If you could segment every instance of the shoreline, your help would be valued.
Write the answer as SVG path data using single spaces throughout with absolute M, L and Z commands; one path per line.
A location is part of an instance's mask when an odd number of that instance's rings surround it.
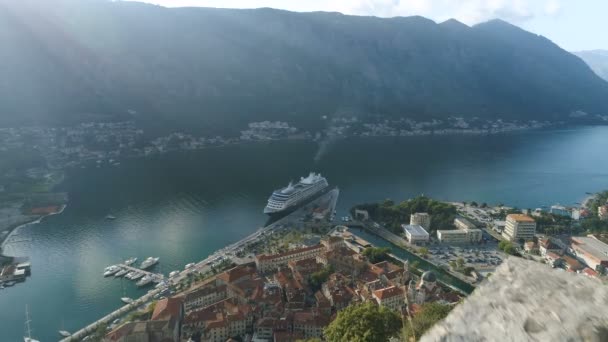
M 67 204 L 62 204 L 57 212 L 55 212 L 43 215 L 36 215 L 36 217 L 33 217 L 31 221 L 24 222 L 15 224 L 11 226 L 6 227 L 3 231 L 10 231 L 0 242 L 0 255 L 4 255 L 4 248 L 8 241 L 10 237 L 14 235 L 18 230 L 26 226 L 31 225 L 37 224 L 41 223 L 44 218 L 52 216 L 62 214 L 67 207 Z

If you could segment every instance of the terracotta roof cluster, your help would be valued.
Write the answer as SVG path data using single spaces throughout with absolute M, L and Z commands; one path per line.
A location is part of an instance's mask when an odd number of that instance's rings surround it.
M 228 323 L 234 321 L 245 320 L 247 316 L 251 313 L 252 309 L 249 305 L 243 304 L 239 305 L 237 300 L 233 298 L 229 298 L 200 310 L 193 311 L 187 314 L 184 320 L 184 325 L 189 325 L 201 323 L 208 329 L 220 327 L 224 326 Z
M 252 278 L 256 273 L 255 268 L 247 266 L 237 266 L 218 275 L 217 278 L 227 283 L 232 283 L 237 282 L 241 280 L 248 279 Z

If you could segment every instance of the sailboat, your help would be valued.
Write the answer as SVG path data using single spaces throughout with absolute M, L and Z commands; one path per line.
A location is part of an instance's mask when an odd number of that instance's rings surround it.
M 134 300 L 132 298 L 128 297 L 126 297 L 126 291 L 123 280 L 121 278 L 121 282 L 123 293 L 123 297 L 121 297 L 121 301 L 126 304 L 130 304 L 133 303 Z
M 26 326 L 26 330 L 27 336 L 24 337 L 24 342 L 41 342 L 37 340 L 32 338 L 31 335 L 31 330 L 30 323 L 31 321 L 29 317 L 29 314 L 27 304 L 26 307 L 26 320 L 25 324 Z
M 58 333 L 63 337 L 67 337 L 71 336 L 71 333 L 65 330 L 63 329 L 65 329 L 64 325 L 64 321 L 62 319 L 62 330 L 59 330 Z

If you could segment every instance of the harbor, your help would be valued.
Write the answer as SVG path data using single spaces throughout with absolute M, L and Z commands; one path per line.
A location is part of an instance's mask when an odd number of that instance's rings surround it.
M 162 293 L 172 284 L 178 283 L 193 273 L 204 273 L 210 270 L 212 264 L 233 257 L 237 252 L 242 249 L 248 244 L 254 242 L 275 230 L 279 230 L 296 225 L 305 225 L 301 218 L 314 213 L 320 207 L 324 207 L 326 213 L 328 213 L 328 219 L 332 220 L 340 191 L 336 188 L 329 191 L 318 198 L 271 224 L 260 229 L 248 236 L 215 252 L 204 259 L 196 263 L 186 265 L 185 269 L 172 276 L 167 277 L 164 281 L 164 286 L 149 290 L 143 297 L 138 298 L 101 318 L 61 340 L 61 342 L 78 341 L 83 339 L 95 332 L 100 326 L 109 325 L 118 319 L 123 317 L 130 312 L 146 304 Z M 133 272 L 143 272 L 152 277 L 162 277 L 164 280 L 164 275 L 145 271 L 122 263 L 114 265 L 124 270 L 129 270 Z M 251 262 L 251 260 L 243 260 L 242 263 L 246 263 Z M 235 263 L 240 263 L 237 257 Z
M 125 305 L 120 301 L 124 282 L 127 296 L 136 299 L 154 287 L 138 288 L 132 281 L 102 278 L 103 268 L 116 264 L 131 256 L 158 256 L 165 276 L 172 270 L 182 270 L 186 263 L 204 259 L 219 249 L 247 237 L 263 226 L 267 218 L 261 211 L 270 192 L 308 169 L 319 145 L 301 142 L 264 143 L 180 153 L 122 162 L 120 167 L 73 169 L 60 190 L 70 193 L 70 204 L 62 214 L 45 218 L 41 223 L 20 228 L 5 245 L 5 254 L 13 256 L 30 256 L 32 274 L 26 281 L 0 291 L 0 306 L 21 311 L 29 303 L 34 336 L 41 341 L 56 341 L 58 330 L 76 331 Z M 606 142 L 608 135 L 606 127 L 568 131 L 469 137 L 463 140 L 444 137 L 344 140 L 332 145 L 314 168 L 340 187 L 337 221 L 354 205 L 389 198 L 398 201 L 424 194 L 443 201 L 473 200 L 490 204 L 504 203 L 521 208 L 534 208 L 549 203 L 570 204 L 583 201 L 585 192 L 606 187 L 608 178 L 596 170 L 607 165 L 589 154 L 573 153 L 583 159 L 573 164 L 562 157 L 572 151 L 590 151 Z M 23 336 L 23 314 L 15 314 L 15 310 L 5 310 L 0 317 L 6 329 L 2 336 L 8 341 L 19 341 Z M 566 148 L 558 153 L 548 151 L 538 155 L 511 152 L 533 146 L 553 146 L 557 144 Z M 268 163 L 253 162 L 270 158 L 274 161 L 288 160 L 293 155 L 302 156 L 298 161 L 280 164 L 281 168 L 268 168 Z M 502 161 L 498 167 L 487 163 L 488 146 L 498 146 L 491 157 Z M 58 313 L 48 314 L 51 307 L 61 308 Z M 407 158 L 396 158 L 407 151 L 412 154 Z M 104 219 L 109 214 L 116 216 L 115 220 Z M 549 172 L 556 169 L 562 170 L 557 174 Z M 413 144 L 420 149 L 409 149 Z

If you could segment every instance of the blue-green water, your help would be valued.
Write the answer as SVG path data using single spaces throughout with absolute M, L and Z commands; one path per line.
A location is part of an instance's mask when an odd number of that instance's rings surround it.
M 29 304 L 34 335 L 43 342 L 56 340 L 63 321 L 67 330 L 75 330 L 120 306 L 121 281 L 101 276 L 103 267 L 131 256 L 161 256 L 160 269 L 165 273 L 206 256 L 214 250 L 249 234 L 263 224 L 266 218 L 261 212 L 271 190 L 313 170 L 322 172 L 332 184 L 341 187 L 338 217 L 354 204 L 388 198 L 403 199 L 423 194 L 444 200 L 463 200 L 493 203 L 501 202 L 522 207 L 534 207 L 559 203 L 568 205 L 581 201 L 586 193 L 608 188 L 608 159 L 603 151 L 608 144 L 608 126 L 570 130 L 531 132 L 486 136 L 467 136 L 349 139 L 330 144 L 320 154 L 318 144 L 310 142 L 276 142 L 226 147 L 123 162 L 120 167 L 72 170 L 62 187 L 70 193 L 70 204 L 62 215 L 50 217 L 40 224 L 26 227 L 13 238 L 20 241 L 6 245 L 7 254 L 31 256 L 33 274 L 26 282 L 0 291 L 0 341 L 18 341 L 23 336 L 25 304 Z M 127 295 L 134 297 L 144 292 L 128 282 L 126 287 Z M 108 212 L 118 217 L 115 221 L 104 220 Z

